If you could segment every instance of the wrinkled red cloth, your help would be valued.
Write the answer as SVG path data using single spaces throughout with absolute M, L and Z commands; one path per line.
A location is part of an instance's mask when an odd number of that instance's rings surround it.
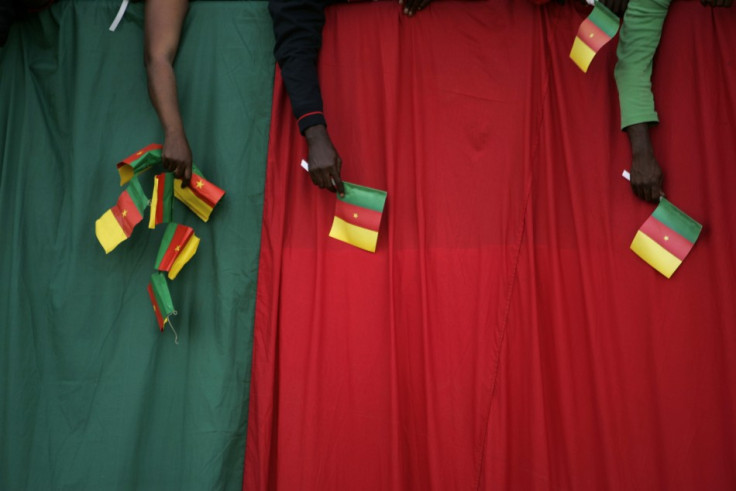
M 627 138 L 618 128 L 618 104 L 614 79 L 615 41 L 602 48 L 585 75 L 569 59 L 569 50 L 584 14 L 570 4 L 540 9 L 525 1 L 470 3 L 439 2 L 410 19 L 389 4 L 361 4 L 329 9 L 320 61 L 320 74 L 331 136 L 343 160 L 343 179 L 389 191 L 375 255 L 328 238 L 336 197 L 315 187 L 298 163 L 307 153 L 278 76 L 276 80 L 264 208 L 244 484 L 244 489 L 351 489 L 414 490 L 439 489 L 735 489 L 736 423 L 731 405 L 736 396 L 736 304 L 732 298 L 736 285 L 736 207 L 727 197 L 736 177 L 736 148 L 731 144 L 736 117 L 735 10 L 706 9 L 691 1 L 672 5 L 655 68 L 654 88 L 662 123 L 652 132 L 669 199 L 705 226 L 695 249 L 669 281 L 628 250 L 631 239 L 654 207 L 636 199 L 620 174 L 630 160 Z

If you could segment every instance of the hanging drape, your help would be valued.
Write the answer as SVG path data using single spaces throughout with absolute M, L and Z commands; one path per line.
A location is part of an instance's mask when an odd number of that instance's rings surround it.
M 115 163 L 150 143 L 162 141 L 161 128 L 147 93 L 143 54 L 143 4 L 131 4 L 116 32 L 107 31 L 120 1 L 57 1 L 52 8 L 14 24 L 7 45 L 0 50 L 0 361 L 0 490 L 187 490 L 238 489 L 242 482 L 250 361 L 266 154 L 273 79 L 272 34 L 265 2 L 192 2 L 175 64 L 182 116 L 196 164 L 207 178 L 228 192 L 205 224 L 178 202 L 173 205 L 173 219 L 194 228 L 201 242 L 196 255 L 169 286 L 178 315 L 171 319 L 180 339 L 177 346 L 170 328 L 160 334 L 146 289 L 165 227 L 147 229 L 148 212 L 128 240 L 106 255 L 95 237 L 95 220 L 115 203 L 121 191 Z M 154 171 L 139 177 L 150 199 Z
M 264 206 L 244 489 L 731 489 L 735 487 L 736 309 L 732 298 L 736 283 L 734 209 L 728 196 L 735 179 L 733 135 L 736 114 L 735 11 L 708 9 L 693 1 L 673 4 L 655 66 L 654 90 L 662 123 L 652 132 L 669 199 L 705 226 L 694 251 L 670 281 L 661 276 L 628 250 L 632 237 L 655 207 L 637 200 L 620 174 L 631 162 L 626 137 L 620 130 L 614 79 L 615 41 L 603 49 L 585 75 L 567 58 L 574 35 L 589 8 L 573 4 L 536 7 L 525 1 L 470 3 L 438 2 L 410 20 L 388 2 L 329 8 L 319 66 L 329 132 L 343 160 L 343 179 L 389 192 L 376 255 L 327 238 L 336 198 L 314 187 L 298 162 L 307 154 L 280 81 L 276 79 Z

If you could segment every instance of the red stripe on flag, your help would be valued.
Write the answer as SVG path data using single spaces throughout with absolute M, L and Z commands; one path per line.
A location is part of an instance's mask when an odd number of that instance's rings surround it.
M 174 261 L 186 243 L 193 234 L 193 229 L 189 227 L 178 225 L 170 243 L 157 269 L 161 271 L 169 271 Z M 178 246 L 179 250 L 176 250 Z
M 127 238 L 131 236 L 133 228 L 142 220 L 142 216 L 134 202 L 127 191 L 123 191 L 120 196 L 116 205 L 111 208 L 113 214 L 120 225 Z
M 153 291 L 152 286 L 150 282 L 147 288 L 151 302 L 153 306 L 153 310 L 154 310 L 158 325 L 161 331 L 165 330 L 164 329 L 164 320 L 160 312 L 160 309 L 157 303 L 154 292 Z
M 603 31 L 589 19 L 585 19 L 581 24 L 578 31 L 577 36 L 579 38 L 595 52 L 597 53 L 601 47 L 610 41 L 611 37 Z
M 351 204 L 344 201 L 338 200 L 336 204 L 335 212 L 335 216 L 349 223 L 368 229 L 375 231 L 379 231 L 381 217 L 381 213 L 377 211 L 368 209 Z
M 163 148 L 161 144 L 157 144 L 153 143 L 139 150 L 117 164 L 118 167 L 125 164 L 129 164 L 137 160 L 145 154 L 150 151 Z
M 682 261 L 693 247 L 693 243 L 690 242 L 682 236 L 652 216 L 650 216 L 639 229 L 645 234 L 676 257 Z
M 155 211 L 155 225 L 163 223 L 164 200 L 164 196 L 166 180 L 166 174 L 160 174 L 157 178 L 157 208 Z
M 201 176 L 193 175 L 190 181 L 190 184 L 192 191 L 197 197 L 211 208 L 214 208 L 220 198 L 224 195 L 224 191 Z

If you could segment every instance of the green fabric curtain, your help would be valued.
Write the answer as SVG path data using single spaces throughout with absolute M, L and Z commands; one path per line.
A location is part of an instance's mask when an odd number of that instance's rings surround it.
M 172 331 L 159 332 L 146 289 L 164 228 L 146 229 L 147 215 L 128 240 L 107 256 L 95 239 L 94 221 L 114 204 L 121 191 L 115 163 L 147 144 L 162 141 L 162 133 L 147 94 L 143 57 L 143 4 L 132 4 L 115 34 L 108 31 L 120 2 L 112 1 L 59 1 L 52 8 L 14 25 L 7 47 L 0 49 L 0 367 L 0 489 L 132 489 L 181 490 L 240 489 L 242 480 L 250 373 L 252 333 L 273 72 L 271 28 L 265 2 L 194 2 L 187 18 L 176 64 L 181 110 L 196 162 L 205 176 L 228 192 L 205 224 L 178 202 L 174 202 L 174 220 L 193 227 L 202 241 L 196 256 L 169 285 L 178 316 L 172 318 L 180 338 L 177 346 Z M 150 194 L 154 171 L 140 177 L 145 191 Z

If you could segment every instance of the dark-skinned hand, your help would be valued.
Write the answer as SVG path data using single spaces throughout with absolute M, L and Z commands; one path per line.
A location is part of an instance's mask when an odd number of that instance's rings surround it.
M 649 123 L 641 123 L 627 127 L 626 131 L 629 137 L 632 152 L 631 181 L 632 190 L 637 197 L 646 201 L 656 203 L 664 194 L 662 189 L 663 175 L 660 165 L 655 158 L 649 134 Z
M 162 164 L 165 169 L 172 172 L 175 177 L 182 180 L 182 187 L 188 187 L 192 174 L 192 154 L 187 139 L 183 133 L 173 133 L 165 135 L 162 154 Z
M 413 16 L 414 14 L 428 6 L 432 0 L 399 0 L 399 5 L 403 7 L 403 13 L 408 16 Z
M 313 183 L 323 189 L 327 189 L 332 192 L 339 192 L 341 196 L 344 196 L 344 186 L 340 176 L 342 164 L 341 159 L 336 150 L 328 134 L 325 126 L 320 124 L 307 128 L 304 134 L 308 144 L 308 159 L 309 173 Z

